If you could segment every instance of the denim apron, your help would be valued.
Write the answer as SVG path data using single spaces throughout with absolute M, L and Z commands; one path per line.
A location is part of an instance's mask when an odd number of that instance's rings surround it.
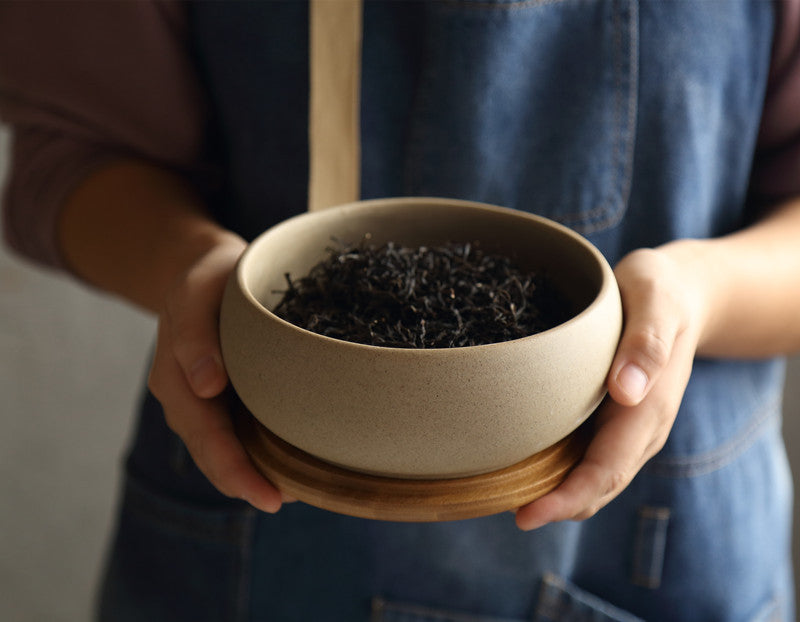
M 668 443 L 620 496 L 588 521 L 553 524 L 528 534 L 518 531 L 511 513 L 449 523 L 403 524 L 355 519 L 294 502 L 272 517 L 218 494 L 198 472 L 180 441 L 166 428 L 158 403 L 148 394 L 128 462 L 120 515 L 102 590 L 100 617 L 116 621 L 285 621 L 462 622 L 675 620 L 680 622 L 794 620 L 790 555 L 791 482 L 780 435 L 783 362 L 698 360 Z M 707 237 L 728 233 L 753 219 L 746 202 L 748 179 L 768 70 L 773 23 L 772 3 L 732 1 L 467 0 L 442 2 L 365 2 L 363 17 L 361 96 L 361 197 L 436 195 L 489 202 L 550 216 L 587 236 L 614 264 L 629 250 L 681 237 Z M 190 9 L 193 46 L 215 113 L 210 139 L 225 168 L 226 187 L 214 207 L 219 220 L 250 239 L 277 221 L 306 210 L 308 175 L 308 5 L 298 2 L 200 3 Z

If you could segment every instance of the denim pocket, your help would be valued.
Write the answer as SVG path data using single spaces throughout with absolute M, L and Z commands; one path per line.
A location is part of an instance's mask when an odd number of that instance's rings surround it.
M 633 615 L 579 588 L 565 580 L 550 573 L 543 578 L 536 611 L 533 622 L 643 622 L 641 618 Z
M 556 576 L 548 573 L 543 577 L 533 622 L 643 622 L 641 618 L 628 613 Z M 470 613 L 406 603 L 397 603 L 375 598 L 372 602 L 372 616 L 369 622 L 523 622 L 520 619 Z
M 489 202 L 545 215 L 587 235 L 614 225 L 624 216 L 631 182 L 637 106 L 637 4 L 632 0 L 589 2 L 582 0 L 538 1 L 461 1 L 433 3 L 427 6 L 422 47 L 423 69 L 416 86 L 408 149 L 406 190 L 411 194 L 449 196 Z
M 255 511 L 245 506 L 233 503 L 220 506 L 208 506 L 177 501 L 164 495 L 130 476 L 126 483 L 116 536 L 107 566 L 99 604 L 99 620 L 119 622 L 161 622 L 223 622 L 243 619 L 248 605 L 249 562 Z

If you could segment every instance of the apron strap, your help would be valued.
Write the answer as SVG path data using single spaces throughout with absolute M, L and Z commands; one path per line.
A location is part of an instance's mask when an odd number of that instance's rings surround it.
M 310 0 L 310 94 L 309 117 L 309 174 L 308 209 L 312 211 L 358 200 L 360 193 L 360 100 L 362 21 L 362 0 Z

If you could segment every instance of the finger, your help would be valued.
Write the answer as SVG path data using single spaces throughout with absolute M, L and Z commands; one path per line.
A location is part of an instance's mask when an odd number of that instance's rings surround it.
M 149 381 L 151 391 L 161 401 L 168 426 L 181 438 L 199 469 L 218 490 L 228 496 L 244 499 L 258 509 L 272 513 L 277 511 L 281 504 L 281 493 L 256 470 L 235 433 L 231 419 L 221 398 L 209 399 L 200 399 L 192 392 L 177 362 L 169 355 L 160 354 L 157 350 Z M 159 347 L 166 342 L 159 338 Z
M 572 519 L 583 520 L 593 515 L 622 492 L 648 460 L 662 448 L 667 439 L 679 407 L 692 367 L 693 343 L 688 337 L 678 339 L 673 350 L 675 359 L 657 385 L 638 406 L 629 407 L 607 400 L 594 416 L 596 424 L 594 435 L 583 459 L 562 483 L 552 492 L 517 511 L 517 524 L 522 529 L 527 530 L 539 527 L 549 522 Z
M 241 498 L 262 511 L 273 513 L 279 510 L 282 502 L 281 493 L 257 472 L 242 446 L 236 434 L 228 414 L 222 405 L 222 400 L 218 399 L 205 401 L 200 408 L 195 411 L 192 425 L 183 426 L 181 422 L 176 424 L 179 433 L 198 467 L 218 490 L 229 497 Z
M 189 311 L 173 307 L 167 313 L 167 320 L 170 324 L 172 355 L 178 363 L 188 385 L 197 396 L 203 398 L 211 398 L 220 394 L 227 384 L 228 378 L 223 364 L 217 328 L 218 322 L 216 315 L 200 309 L 209 309 L 208 305 L 199 305 L 198 309 Z
M 585 518 L 592 515 L 628 485 L 645 461 L 656 427 L 651 420 L 633 408 L 607 402 L 604 406 L 606 416 L 598 422 L 595 434 L 583 459 L 560 485 L 552 492 L 517 511 L 517 523 L 520 528 L 526 530 L 537 528 L 547 523 L 564 520 Z
M 631 406 L 638 404 L 643 400 L 671 359 L 674 344 L 683 327 L 683 312 L 668 279 L 662 278 L 661 257 L 650 251 L 638 251 L 621 262 L 616 271 L 621 294 L 625 320 L 624 330 L 609 372 L 608 389 L 612 399 L 621 404 Z
M 219 395 L 227 385 L 228 379 L 222 359 L 218 328 L 218 311 L 225 283 L 238 257 L 237 252 L 225 252 L 221 249 L 212 253 L 190 270 L 171 294 L 165 308 L 164 319 L 168 325 L 173 354 L 180 366 L 189 385 L 197 396 L 207 398 Z

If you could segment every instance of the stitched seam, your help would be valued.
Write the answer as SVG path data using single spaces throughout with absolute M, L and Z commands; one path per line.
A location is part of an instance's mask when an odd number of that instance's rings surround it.
M 634 554 L 634 565 L 631 580 L 634 584 L 654 590 L 660 586 L 666 547 L 666 539 L 670 510 L 664 507 L 642 506 L 639 511 L 639 517 Z M 648 563 L 642 563 L 646 558 Z
M 638 14 L 635 1 L 628 4 L 628 43 L 627 72 L 625 71 L 624 54 L 623 22 L 619 6 L 613 12 L 615 59 L 614 125 L 616 137 L 613 142 L 612 162 L 621 168 L 619 206 L 615 211 L 613 196 L 607 196 L 600 205 L 587 211 L 572 212 L 558 217 L 559 221 L 572 227 L 584 234 L 590 234 L 602 230 L 619 222 L 624 215 L 631 188 L 636 125 L 638 70 Z M 628 81 L 627 98 L 623 96 L 625 77 Z M 598 217 L 598 222 L 587 222 Z
M 565 586 L 558 576 L 551 573 L 546 573 L 543 578 L 540 589 L 538 603 L 536 612 L 538 616 L 544 616 L 551 620 L 555 621 L 562 618 L 564 603 L 562 599 L 558 598 L 558 595 L 565 590 Z
M 619 6 L 613 6 L 613 36 L 615 77 L 614 100 L 614 115 L 613 119 L 614 135 L 612 154 L 611 160 L 614 164 L 615 173 L 620 160 L 621 144 L 626 138 L 622 131 L 622 91 L 624 87 L 623 39 L 621 18 L 619 12 Z M 597 207 L 584 215 L 584 219 L 591 218 L 594 212 L 605 214 L 609 209 L 613 210 L 615 181 L 603 202 Z M 615 0 L 614 4 L 619 5 Z
M 731 462 L 745 451 L 759 439 L 761 430 L 772 424 L 780 421 L 780 400 L 774 400 L 761 410 L 758 415 L 750 420 L 743 430 L 721 446 L 705 453 L 687 456 L 667 456 L 654 458 L 645 468 L 645 472 L 658 476 L 675 478 L 696 476 L 710 473 L 723 467 Z
M 636 126 L 638 103 L 638 3 L 629 1 L 628 6 L 629 13 L 628 18 L 629 39 L 628 46 L 628 88 L 626 117 L 627 125 L 625 134 L 624 152 L 621 164 L 623 168 L 620 192 L 620 207 L 605 220 L 597 223 L 593 229 L 589 229 L 585 233 L 589 233 L 617 224 L 622 218 L 626 210 L 629 198 L 633 175 L 633 169 L 634 149 L 636 137 Z
M 234 606 L 233 619 L 238 622 L 244 622 L 250 618 L 250 597 L 252 588 L 253 568 L 253 544 L 255 536 L 255 530 L 257 519 L 257 513 L 255 509 L 248 509 L 239 522 L 239 554 L 237 559 L 238 563 L 238 579 L 235 586 Z
M 776 598 L 771 598 L 767 604 L 762 608 L 753 620 L 753 622 L 781 622 L 783 619 L 783 613 L 780 604 Z
M 473 1 L 465 0 L 444 0 L 441 6 L 449 8 L 459 8 L 489 11 L 513 11 L 523 9 L 556 4 L 565 4 L 571 0 L 520 0 L 505 2 L 490 2 L 478 0 Z
M 571 589 L 563 579 L 551 573 L 546 573 L 542 580 L 540 591 L 540 601 L 536 611 L 537 615 L 544 615 L 555 621 L 566 619 L 565 612 L 572 613 L 570 604 L 560 595 L 565 595 L 572 601 L 595 612 L 602 613 L 610 619 L 622 622 L 642 622 L 640 618 L 622 610 L 598 597 L 575 586 Z

